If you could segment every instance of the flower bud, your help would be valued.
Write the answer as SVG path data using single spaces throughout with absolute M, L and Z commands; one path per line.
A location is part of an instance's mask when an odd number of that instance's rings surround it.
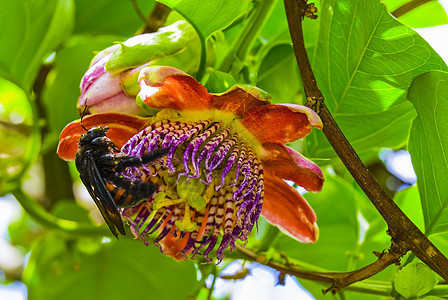
M 117 112 L 135 115 L 143 115 L 148 114 L 136 104 L 136 96 L 139 92 L 138 77 L 141 69 L 148 66 L 159 65 L 172 66 L 183 70 L 188 73 L 193 73 L 197 71 L 199 65 L 200 49 L 200 41 L 192 26 L 182 20 L 171 25 L 160 28 L 157 32 L 144 34 L 132 37 L 126 41 L 110 47 L 100 52 L 94 57 L 88 70 L 82 79 L 80 87 L 81 91 L 77 106 L 79 112 L 83 114 L 92 114 L 112 112 Z

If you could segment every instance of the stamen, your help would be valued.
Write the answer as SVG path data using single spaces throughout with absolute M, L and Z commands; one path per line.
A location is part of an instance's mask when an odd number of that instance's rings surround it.
M 198 150 L 202 143 L 203 143 L 214 133 L 220 128 L 221 124 L 222 123 L 216 123 L 208 129 L 203 133 L 199 135 L 190 142 L 186 149 L 184 153 L 184 157 L 183 161 L 185 169 L 185 171 L 178 176 L 184 176 L 188 174 L 189 174 L 189 169 L 188 165 L 190 153 L 191 153 L 191 160 L 194 170 L 199 173 L 199 166 L 195 165 L 201 163 L 195 161 L 195 157 Z M 188 178 L 192 177 L 194 176 L 188 176 Z M 196 177 L 197 178 L 200 176 Z
M 207 130 L 207 131 L 190 143 L 188 147 L 189 147 L 194 144 L 191 159 L 194 171 L 194 175 L 189 177 L 199 178 L 201 174 L 199 167 L 199 165 L 201 162 L 203 157 L 199 156 L 196 160 L 196 155 L 198 151 L 200 146 L 211 136 L 218 131 L 222 124 L 219 122 L 217 122 Z M 187 154 L 187 150 L 185 153 Z
M 208 163 L 209 159 L 210 158 L 207 158 L 206 165 L 206 169 L 211 171 L 215 169 L 218 165 L 219 166 L 226 156 L 228 152 L 233 146 L 237 144 L 238 140 L 239 139 L 237 134 L 235 134 L 229 139 L 225 139 L 224 141 L 218 149 L 215 154 L 211 160 L 210 164 Z
M 130 152 L 134 149 L 136 144 L 137 144 L 155 129 L 165 124 L 171 122 L 168 120 L 163 120 L 165 121 L 158 122 L 147 127 L 140 131 L 140 132 L 136 134 L 132 137 L 122 146 L 121 151 L 129 155 L 130 155 Z
M 230 186 L 236 185 L 239 177 L 241 166 L 246 157 L 246 147 L 245 143 L 241 143 L 240 148 L 240 154 L 238 160 L 236 171 L 236 177 L 233 185 Z
M 158 136 L 160 132 L 167 128 L 171 127 L 174 123 L 166 121 L 163 121 L 156 124 L 160 124 L 156 127 L 152 126 L 147 127 L 142 131 L 146 132 L 150 130 L 146 135 L 140 135 L 140 133 L 134 136 L 131 140 L 134 139 L 139 142 L 134 142 L 135 146 L 129 151 L 126 151 L 127 147 L 126 143 L 122 148 L 122 151 L 129 155 L 135 155 L 142 156 L 145 152 L 152 151 L 149 148 L 150 141 L 155 137 L 153 136 Z
M 221 144 L 224 140 L 230 133 L 231 131 L 232 130 L 228 127 L 223 130 L 216 136 L 212 139 L 210 141 L 205 148 L 201 151 L 200 157 L 201 161 L 206 154 L 206 156 L 205 165 L 206 169 L 210 169 L 209 164 L 210 159 L 213 153 L 217 146 Z M 221 148 L 222 147 L 225 147 L 226 144 L 222 144 Z M 220 155 L 218 154 L 219 150 L 218 149 L 217 155 Z
M 238 147 L 234 147 L 231 154 L 228 159 L 227 162 L 227 163 L 222 173 L 220 178 L 221 180 L 221 185 L 217 186 L 216 189 L 220 189 L 225 183 L 225 178 L 230 171 L 231 170 L 232 170 L 234 164 L 240 153 L 241 149 Z M 238 173 L 236 173 L 236 176 L 238 176 Z
M 162 142 L 161 143 L 161 148 L 166 148 L 170 146 L 173 139 L 177 132 L 178 132 L 188 124 L 184 123 L 181 123 L 179 124 L 174 125 L 176 126 L 171 127 L 171 131 L 167 134 L 165 136 Z
M 176 151 L 178 146 L 189 140 L 189 139 L 194 137 L 203 130 L 204 127 L 208 126 L 211 122 L 211 120 L 207 120 L 205 121 L 196 123 L 194 127 L 189 130 L 185 132 L 184 130 L 178 131 L 181 132 L 172 139 L 176 141 L 170 146 L 170 147 L 167 158 L 167 164 L 170 173 L 175 173 L 176 171 L 175 167 L 173 166 L 172 161 L 174 155 Z
M 224 217 L 225 190 L 221 190 L 219 194 L 217 211 L 215 217 L 215 221 L 213 233 L 207 238 L 207 240 L 198 247 L 196 251 L 197 252 L 199 251 L 208 244 L 208 247 L 203 254 L 204 258 L 206 258 L 209 262 L 212 259 L 208 256 L 214 248 L 218 238 L 219 237 L 220 229 L 222 225 L 222 221 Z

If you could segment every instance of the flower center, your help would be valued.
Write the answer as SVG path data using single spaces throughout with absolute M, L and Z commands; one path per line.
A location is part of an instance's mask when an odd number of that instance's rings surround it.
M 188 239 L 180 253 L 185 259 L 189 253 L 196 254 L 206 246 L 203 256 L 210 261 L 209 255 L 215 247 L 222 233 L 222 239 L 217 250 L 217 256 L 220 261 L 224 258 L 223 251 L 229 247 L 234 250 L 236 240 L 246 241 L 261 212 L 264 194 L 263 170 L 260 162 L 251 146 L 232 128 L 231 123 L 209 120 L 190 122 L 164 120 L 151 125 L 134 136 L 122 148 L 122 153 L 141 156 L 156 149 L 170 148 L 166 159 L 152 164 L 126 170 L 124 175 L 133 179 L 150 180 L 158 186 L 157 191 L 145 202 L 133 208 L 123 209 L 122 216 L 131 222 L 131 231 L 148 244 L 146 236 L 160 229 L 154 243 L 160 247 L 160 242 L 170 233 L 180 239 Z

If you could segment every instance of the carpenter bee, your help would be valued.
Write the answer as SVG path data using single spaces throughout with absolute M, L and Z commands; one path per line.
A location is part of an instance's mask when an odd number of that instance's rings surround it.
M 149 181 L 144 182 L 127 178 L 118 174 L 127 168 L 145 165 L 158 159 L 167 154 L 168 149 L 159 149 L 145 154 L 141 157 L 137 156 L 130 156 L 123 153 L 116 146 L 106 135 L 108 127 L 96 127 L 88 130 L 83 126 L 81 121 L 81 126 L 86 132 L 80 137 L 75 162 L 77 168 L 80 174 L 80 178 L 99 209 L 102 215 L 113 234 L 118 238 L 117 229 L 124 236 L 125 232 L 122 219 L 118 210 L 119 207 L 132 207 L 146 200 L 156 191 L 156 185 Z

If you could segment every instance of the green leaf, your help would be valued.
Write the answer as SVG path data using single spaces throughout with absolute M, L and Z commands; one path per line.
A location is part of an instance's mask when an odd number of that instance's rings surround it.
M 0 65 L 4 68 L 3 72 L 8 73 L 12 80 L 17 83 L 28 93 L 31 88 L 43 59 L 72 32 L 74 11 L 73 1 L 67 0 L 12 0 L 12 1 L 0 1 L 0 44 L 3 45 L 0 49 Z
M 392 17 L 380 1 L 348 0 L 327 0 L 319 10 L 321 19 L 319 37 L 314 60 L 314 68 L 317 81 L 325 97 L 325 101 L 341 129 L 358 152 L 366 151 L 374 147 L 394 147 L 404 144 L 407 138 L 410 123 L 414 116 L 413 108 L 406 100 L 407 89 L 414 77 L 429 70 L 447 70 L 447 66 L 434 50 L 413 30 L 403 25 Z M 313 133 L 315 140 L 311 146 L 312 157 L 335 156 L 322 134 Z
M 417 175 L 417 185 L 419 189 L 425 222 L 426 234 L 433 233 L 443 232 L 448 230 L 448 215 L 446 209 L 448 202 L 448 161 L 447 157 L 448 149 L 448 121 L 446 117 L 448 113 L 448 73 L 439 71 L 432 71 L 416 77 L 411 86 L 408 95 L 409 99 L 414 105 L 418 114 L 412 125 L 408 147 L 411 155 L 414 168 Z
M 299 103 L 301 98 L 300 95 L 301 87 L 299 73 L 294 53 L 292 47 L 289 45 L 279 45 L 273 48 L 272 48 L 264 58 L 258 71 L 259 75 L 257 86 L 269 93 L 272 97 L 275 103 Z
M 214 32 L 226 28 L 238 17 L 245 12 L 249 4 L 249 0 L 221 0 L 217 1 L 201 0 L 164 0 L 160 2 L 177 11 L 183 16 L 195 27 L 199 34 L 206 38 Z
M 291 45 L 291 40 L 288 25 L 286 18 L 285 8 L 283 1 L 277 1 L 269 18 L 260 33 L 260 41 L 263 45 L 271 48 L 280 44 L 287 44 Z
M 405 24 L 411 27 L 415 28 L 419 28 L 435 26 L 444 24 L 448 24 L 448 17 L 447 13 L 444 8 L 439 1 L 433 0 L 422 4 L 401 16 L 397 19 Z M 383 0 L 390 12 L 392 12 L 401 6 L 412 1 L 408 0 Z
M 387 224 L 371 203 L 363 193 L 363 197 L 358 198 L 361 211 L 369 226 L 367 230 L 365 239 L 384 242 L 383 246 L 387 246 L 390 245 L 390 237 L 386 234 L 387 228 Z M 411 220 L 418 227 L 422 230 L 424 229 L 424 223 L 419 194 L 417 186 L 413 186 L 405 189 L 401 190 L 395 194 L 393 200 L 400 208 Z M 382 249 L 371 249 L 374 250 L 379 251 Z
M 145 298 L 156 299 L 187 299 L 188 296 L 192 296 L 196 285 L 196 271 L 192 262 L 178 262 L 171 258 L 164 256 L 156 246 L 152 245 L 146 248 L 140 240 L 123 239 L 103 244 L 96 248 L 91 245 L 86 249 L 86 240 L 74 241 L 65 241 L 58 238 L 54 235 L 49 235 L 35 245 L 24 274 L 24 281 L 28 284 L 28 299 L 46 299 L 50 300 L 61 299 L 67 300 L 76 299 L 96 300 L 133 299 Z M 90 243 L 94 243 L 93 239 Z
M 437 275 L 428 267 L 421 263 L 411 263 L 402 269 L 401 269 L 394 280 L 394 286 L 396 291 L 400 294 L 407 299 L 414 299 L 424 295 L 431 291 L 438 283 Z
M 400 208 L 411 220 L 420 230 L 424 230 L 424 220 L 420 201 L 420 197 L 418 189 L 415 185 L 400 191 L 395 194 L 394 201 L 398 204 Z
M 233 77 L 233 76 L 227 73 L 219 71 L 213 70 L 212 70 L 209 75 L 208 79 L 205 86 L 210 93 L 222 93 L 226 91 L 230 88 L 237 83 Z
M 97 0 L 93 1 L 89 0 L 76 0 L 76 25 L 74 31 L 75 33 L 99 35 L 108 35 L 131 36 L 145 23 L 139 17 L 133 6 L 131 1 L 101 0 Z M 155 0 L 138 0 L 138 5 L 143 15 L 149 15 L 151 8 L 154 6 Z

